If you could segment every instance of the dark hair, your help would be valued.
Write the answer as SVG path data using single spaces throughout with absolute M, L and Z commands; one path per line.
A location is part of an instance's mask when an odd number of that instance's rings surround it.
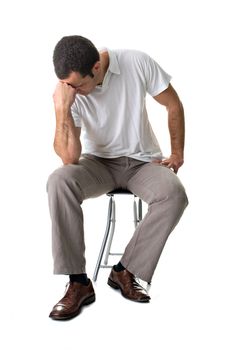
M 91 41 L 81 36 L 75 35 L 73 36 L 65 36 L 56 44 L 53 55 L 53 61 L 56 75 L 60 79 L 64 79 L 68 77 L 71 72 L 78 72 L 84 77 L 87 75 L 94 76 L 91 70 L 96 62 L 100 60 L 100 56 L 98 51 Z

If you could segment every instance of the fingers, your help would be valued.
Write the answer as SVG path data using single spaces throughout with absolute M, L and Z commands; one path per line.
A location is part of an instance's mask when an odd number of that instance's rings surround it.
M 177 171 L 176 166 L 172 163 L 161 163 L 161 165 L 166 167 L 172 170 L 176 173 Z
M 161 164 L 162 162 L 162 160 L 156 159 L 155 158 L 152 162 L 157 164 Z
M 179 169 L 183 164 L 184 163 L 183 158 L 179 157 L 178 155 L 172 154 L 169 158 L 165 159 L 162 160 L 158 159 L 153 160 L 153 164 L 154 163 L 165 166 L 166 167 L 174 171 L 175 174 L 177 174 Z
M 164 159 L 166 160 L 155 162 L 170 169 L 171 169 L 176 175 L 178 172 L 179 167 L 183 164 L 181 163 L 172 161 L 169 157 L 169 159 Z
M 54 105 L 55 103 L 55 108 L 64 108 L 69 109 L 73 103 L 75 99 L 76 94 L 76 90 L 68 84 L 60 81 L 58 81 L 53 95 Z

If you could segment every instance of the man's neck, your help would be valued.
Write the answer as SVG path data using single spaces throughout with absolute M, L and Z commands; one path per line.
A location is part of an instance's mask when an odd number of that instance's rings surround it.
M 109 56 L 108 51 L 104 51 L 100 53 L 101 70 L 100 79 L 98 83 L 98 85 L 102 85 L 103 79 L 104 81 L 104 78 L 109 66 Z

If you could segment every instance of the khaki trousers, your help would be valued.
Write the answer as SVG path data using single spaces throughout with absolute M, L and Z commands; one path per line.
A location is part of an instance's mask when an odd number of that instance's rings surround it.
M 144 218 L 137 227 L 122 256 L 121 263 L 132 273 L 142 280 L 150 282 L 162 251 L 168 237 L 178 222 L 188 202 L 184 188 L 179 179 L 171 170 L 163 166 L 153 163 L 144 162 L 127 157 L 123 157 L 107 159 L 85 154 L 80 160 L 79 165 L 72 164 L 63 166 L 53 172 L 48 179 L 47 187 L 50 212 L 52 223 L 52 250 L 54 262 L 54 274 L 77 274 L 85 272 L 85 246 L 84 239 L 82 203 L 85 199 L 99 196 L 119 187 L 130 190 L 148 204 L 148 211 Z

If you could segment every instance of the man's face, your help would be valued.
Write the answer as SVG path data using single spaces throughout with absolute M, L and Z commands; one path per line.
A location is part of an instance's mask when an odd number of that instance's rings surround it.
M 76 93 L 84 96 L 89 94 L 96 86 L 99 82 L 100 78 L 100 66 L 99 62 L 97 62 L 94 67 L 92 71 L 94 75 L 93 79 L 92 77 L 88 75 L 84 77 L 78 72 L 72 72 L 69 76 L 68 78 L 60 80 L 60 81 L 68 84 L 74 88 L 76 89 Z

